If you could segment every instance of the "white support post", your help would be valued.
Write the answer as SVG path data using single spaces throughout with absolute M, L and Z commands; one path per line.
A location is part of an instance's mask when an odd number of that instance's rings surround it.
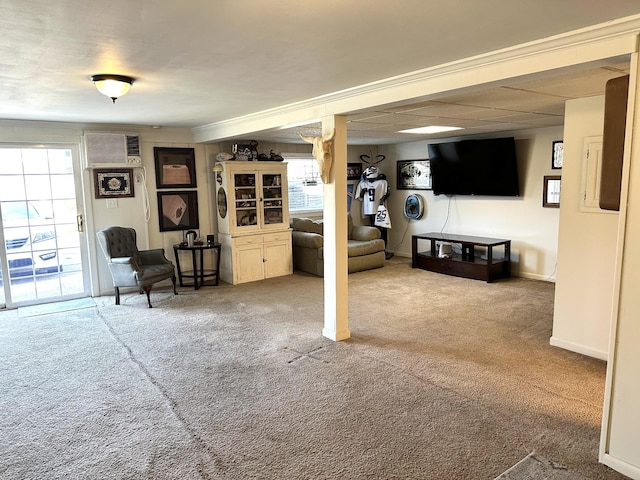
M 640 325 L 637 320 L 640 309 L 640 298 L 637 293 L 640 280 L 640 257 L 637 246 L 640 241 L 640 144 L 640 56 L 637 52 L 631 56 L 628 106 L 627 110 L 620 207 L 614 295 L 602 425 L 600 447 L 600 461 L 632 479 L 640 479 L 640 417 L 637 412 L 640 401 L 640 385 L 638 381 L 638 371 L 640 367 Z
M 333 163 L 330 174 L 330 181 L 324 185 L 324 231 L 324 321 L 323 336 L 335 341 L 340 341 L 350 338 L 350 334 L 348 322 L 348 280 L 347 227 L 347 138 L 346 116 L 328 116 L 322 118 L 322 126 L 323 136 L 329 135 L 335 130 L 333 154 Z

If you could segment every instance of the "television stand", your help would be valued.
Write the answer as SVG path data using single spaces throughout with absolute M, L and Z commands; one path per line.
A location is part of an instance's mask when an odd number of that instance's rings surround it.
M 510 278 L 510 254 L 511 240 L 432 232 L 412 235 L 412 267 L 462 277 L 481 280 L 491 282 L 499 278 Z M 439 258 L 438 253 L 438 244 L 443 242 L 453 244 L 453 252 L 447 258 Z M 430 244 L 427 250 L 419 251 L 419 244 L 428 240 Z M 493 251 L 497 247 L 501 252 Z

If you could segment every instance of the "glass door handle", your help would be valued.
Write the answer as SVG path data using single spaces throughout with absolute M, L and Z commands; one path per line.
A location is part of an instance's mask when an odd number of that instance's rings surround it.
M 77 229 L 79 233 L 85 232 L 84 231 L 84 223 L 83 216 L 82 214 L 78 214 L 77 217 Z

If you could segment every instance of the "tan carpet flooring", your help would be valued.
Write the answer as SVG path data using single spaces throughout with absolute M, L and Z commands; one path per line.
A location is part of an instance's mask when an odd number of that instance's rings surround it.
M 113 297 L 96 298 L 96 307 L 26 317 L 14 311 L 0 313 L 0 479 L 494 479 L 533 451 L 589 480 L 625 478 L 597 462 L 606 363 L 550 346 L 554 285 L 518 278 L 490 284 L 411 269 L 409 259 L 394 257 L 381 269 L 353 274 L 349 278 L 350 340 L 336 343 L 323 337 L 323 279 L 302 274 L 235 286 L 223 284 L 195 291 L 183 288 L 175 298 L 167 287 L 152 291 L 153 309 L 147 309 L 144 295 L 126 294 L 120 307 L 113 305 Z

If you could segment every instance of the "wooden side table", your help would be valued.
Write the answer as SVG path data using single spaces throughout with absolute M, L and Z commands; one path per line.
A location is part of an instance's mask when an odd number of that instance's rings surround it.
M 173 245 L 179 282 L 180 287 L 189 287 L 193 286 L 196 291 L 202 286 L 219 286 L 219 278 L 221 251 L 221 243 L 215 243 L 213 244 L 195 245 L 191 247 L 186 245 L 178 244 Z M 183 271 L 180 264 L 180 251 L 191 251 L 192 269 Z M 215 269 L 204 269 L 204 250 L 215 252 Z M 193 279 L 192 283 L 184 283 L 184 278 L 189 279 Z

